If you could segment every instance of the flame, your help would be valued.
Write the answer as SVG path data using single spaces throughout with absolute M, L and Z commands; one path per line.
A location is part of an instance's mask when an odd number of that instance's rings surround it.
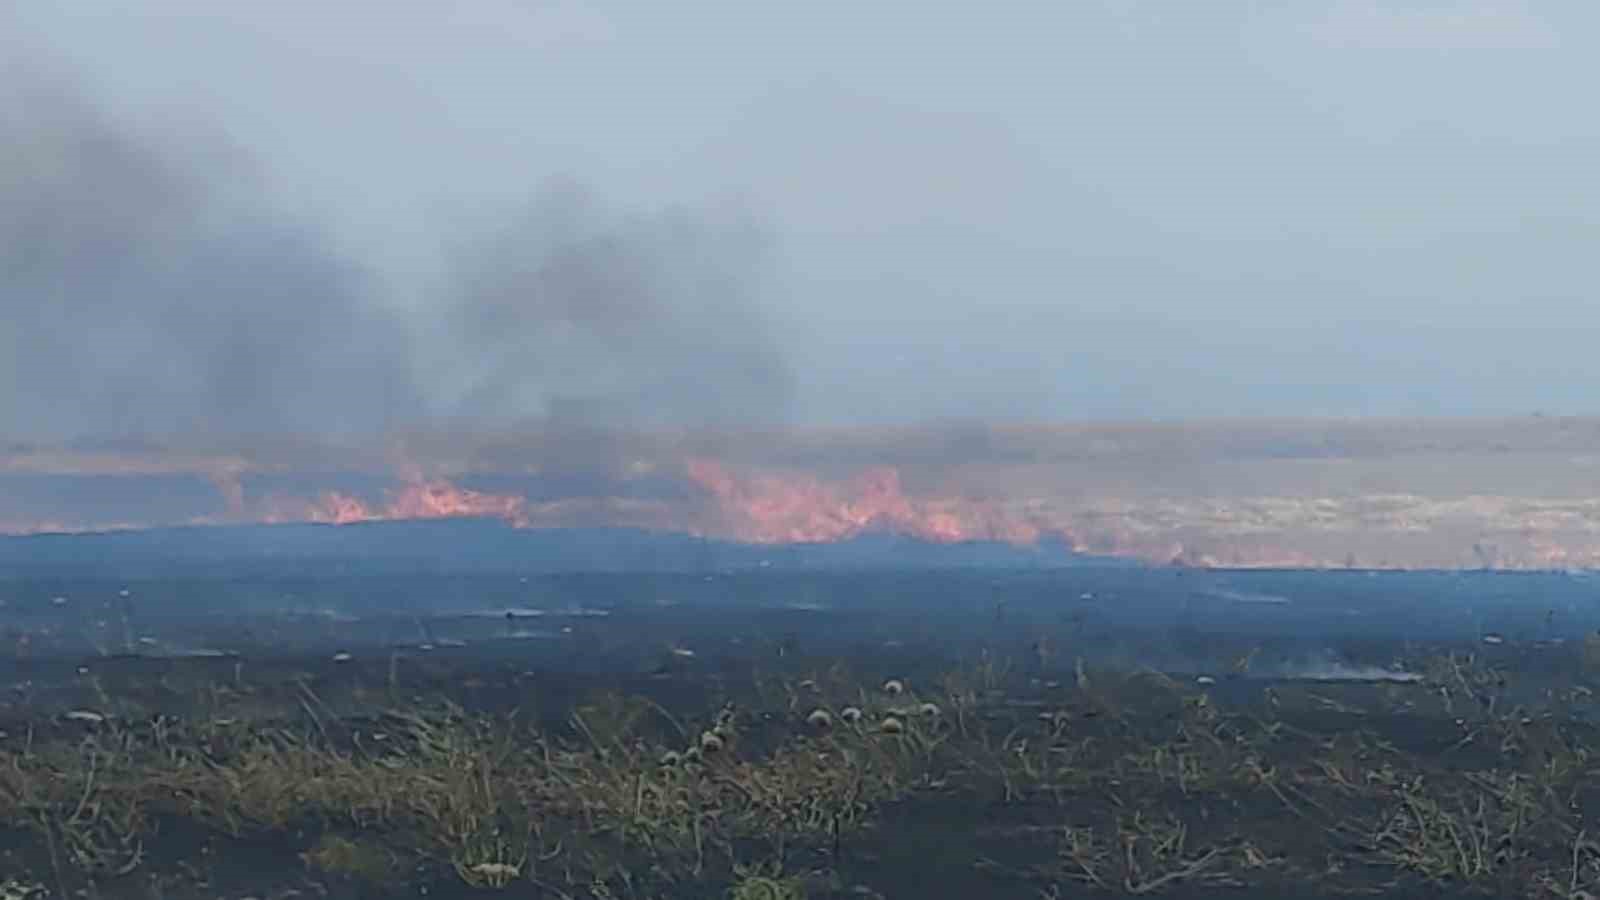
M 413 472 L 408 472 L 408 481 L 401 487 L 387 492 L 383 504 L 371 504 L 351 494 L 339 491 L 326 491 L 312 501 L 277 498 L 269 500 L 267 514 L 261 518 L 267 523 L 303 522 L 343 525 L 361 522 L 453 518 L 495 518 L 517 527 L 526 527 L 530 524 L 526 497 L 488 493 L 461 488 L 444 479 L 426 479 Z
M 467 517 L 498 518 L 518 527 L 528 526 L 527 499 L 521 496 L 495 494 L 462 489 L 444 480 L 410 482 L 393 496 L 384 511 L 384 518 L 403 519 L 461 518 Z
M 727 536 L 754 543 L 811 543 L 843 540 L 876 529 L 943 543 L 973 540 L 995 540 L 1021 544 L 1035 544 L 1048 530 L 1040 524 L 1009 514 L 998 505 L 977 501 L 943 500 L 913 500 L 904 493 L 898 470 L 891 467 L 872 467 L 843 483 L 830 483 L 808 473 L 762 471 L 737 474 L 716 461 L 695 457 L 684 464 L 688 477 L 713 497 L 718 505 L 718 526 Z
M 0 476 L 27 479 L 42 476 L 80 477 L 91 491 L 102 476 L 152 481 L 178 474 L 209 479 L 216 499 L 162 504 L 164 518 L 138 522 L 121 489 L 104 505 L 82 487 L 65 493 L 59 505 L 0 493 L 0 534 L 126 530 L 164 526 L 302 522 L 334 524 L 411 519 L 492 518 L 517 528 L 628 527 L 768 544 L 840 541 L 871 532 L 897 533 L 932 542 L 996 541 L 1193 567 L 1395 568 L 1555 568 L 1600 567 L 1600 498 L 1582 494 L 1546 498 L 1477 493 L 1434 495 L 1294 488 L 1259 494 L 1149 491 L 1112 479 L 1101 485 L 1076 465 L 972 461 L 958 465 L 911 461 L 904 470 L 878 464 L 834 475 L 826 462 L 759 465 L 753 460 L 830 460 L 827 445 L 785 444 L 786 453 L 752 452 L 737 445 L 678 442 L 641 450 L 584 491 L 547 500 L 464 488 L 456 480 L 467 472 L 561 477 L 538 446 L 499 450 L 491 457 L 421 452 L 416 447 L 357 453 L 211 455 L 157 450 L 58 452 L 0 447 Z M 343 473 L 292 494 L 252 495 L 252 484 L 304 482 L 311 459 L 320 470 Z M 394 479 L 387 491 L 352 491 L 349 485 L 384 472 Z

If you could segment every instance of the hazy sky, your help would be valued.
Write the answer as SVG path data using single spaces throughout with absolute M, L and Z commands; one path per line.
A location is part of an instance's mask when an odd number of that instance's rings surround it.
M 409 311 L 421 389 L 395 392 L 387 415 L 479 409 L 533 415 L 547 383 L 624 384 L 636 407 L 675 410 L 674 390 L 713 396 L 724 420 L 768 413 L 802 422 L 969 418 L 1079 419 L 1192 416 L 1481 414 L 1600 411 L 1600 281 L 1600 119 L 1589 110 L 1600 75 L 1600 7 L 1590 1 L 1384 0 L 767 3 L 345 0 L 341 3 L 16 2 L 6 51 L 46 60 L 127 128 L 173 136 L 214 131 L 254 158 L 272 214 L 336 236 L 323 253 L 370 275 L 381 306 Z M 626 317 L 648 308 L 640 327 L 563 312 L 591 341 L 580 354 L 540 320 L 504 331 L 501 315 L 441 315 L 454 298 L 502 291 L 465 309 L 502 308 L 509 259 L 531 254 L 480 239 L 545 229 L 551 178 L 585 186 L 613 249 L 584 256 L 577 281 L 560 281 L 564 307 L 594 303 L 615 266 L 646 257 Z M 319 260 L 296 270 L 295 290 L 350 292 Z M 504 358 L 604 360 L 603 376 L 570 361 L 495 375 Z M 661 338 L 646 367 L 627 360 L 642 331 Z M 462 258 L 496 260 L 493 277 L 464 278 Z M 363 313 L 343 312 L 317 328 L 359 328 Z M 184 272 L 161 285 L 232 283 Z M 488 350 L 459 334 L 500 335 Z M 10 416 L 29 411 L 18 381 Z M 316 394 L 317 369 L 293 390 Z M 250 410 L 234 391 L 214 403 Z

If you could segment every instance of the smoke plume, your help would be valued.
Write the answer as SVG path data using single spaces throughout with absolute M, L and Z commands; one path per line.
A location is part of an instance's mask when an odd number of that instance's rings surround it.
M 695 218 L 682 211 L 626 218 L 608 214 L 589 190 L 558 179 L 544 184 L 518 216 L 467 248 L 455 261 L 456 289 L 445 306 L 460 368 L 454 381 L 462 386 L 451 412 L 474 423 L 541 420 L 568 427 L 752 424 L 781 420 L 790 402 L 791 376 L 778 342 L 760 313 L 762 262 L 769 250 L 767 236 L 752 222 L 721 223 Z
M 408 367 L 405 331 L 376 304 L 362 269 L 339 256 L 316 230 L 272 212 L 248 159 L 216 138 L 173 137 L 130 126 L 41 70 L 12 65 L 0 87 L 0 278 L 5 377 L 0 387 L 0 416 L 22 437 L 310 432 L 329 436 L 379 429 L 420 407 Z
M 510 185 L 507 194 L 532 194 L 524 209 L 492 229 L 439 237 L 453 252 L 446 287 L 416 312 L 402 312 L 379 293 L 380 273 L 339 251 L 327 232 L 275 210 L 269 181 L 248 154 L 214 135 L 137 123 L 99 106 L 70 80 L 38 64 L 0 66 L 0 417 L 10 440 L 47 441 L 96 437 L 226 441 L 304 436 L 324 440 L 371 439 L 406 428 L 542 422 L 590 431 L 663 424 L 701 425 L 779 419 L 789 402 L 789 373 L 778 342 L 758 310 L 767 240 L 757 226 L 708 224 L 682 212 L 634 216 L 612 214 L 584 189 L 567 183 Z

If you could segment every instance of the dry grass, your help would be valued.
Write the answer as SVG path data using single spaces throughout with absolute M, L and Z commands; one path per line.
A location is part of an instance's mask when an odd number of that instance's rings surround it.
M 838 668 L 763 678 L 705 709 L 666 709 L 654 698 L 601 690 L 570 706 L 564 725 L 471 711 L 443 701 L 353 715 L 302 681 L 276 708 L 239 684 L 213 693 L 199 718 L 109 715 L 46 723 L 0 740 L 0 819 L 20 834 L 40 869 L 19 884 L 105 885 L 172 861 L 153 859 L 149 847 L 175 825 L 246 845 L 289 846 L 305 870 L 382 885 L 403 877 L 484 890 L 534 885 L 562 897 L 647 897 L 719 884 L 734 897 L 796 897 L 837 889 L 841 867 L 864 871 L 851 851 L 893 843 L 885 815 L 898 808 L 966 810 L 971 835 L 953 835 L 994 878 L 1019 880 L 1045 896 L 1161 893 L 1177 886 L 1218 887 L 1314 879 L 1355 889 L 1433 885 L 1464 895 L 1579 898 L 1600 889 L 1600 850 L 1577 813 L 1593 796 L 1595 729 L 1576 715 L 1580 683 L 1545 710 L 1512 704 L 1510 676 L 1476 658 L 1447 655 L 1417 662 L 1429 675 L 1415 686 L 1236 687 L 1230 694 L 1155 674 L 1075 671 L 1058 688 L 1035 683 L 988 657 L 940 678 L 889 684 Z

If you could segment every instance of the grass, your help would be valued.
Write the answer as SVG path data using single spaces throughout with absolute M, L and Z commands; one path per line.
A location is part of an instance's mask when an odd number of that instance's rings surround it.
M 426 884 L 434 896 L 536 888 L 558 898 L 704 897 L 769 898 L 907 895 L 922 868 L 983 880 L 997 896 L 1155 895 L 1314 885 L 1321 891 L 1580 898 L 1600 892 L 1600 847 L 1579 812 L 1595 802 L 1597 729 L 1583 717 L 1594 691 L 1582 647 L 1574 649 L 1569 681 L 1532 704 L 1507 668 L 1473 656 L 1440 652 L 1411 661 L 1426 677 L 1411 685 L 1198 684 L 1151 672 L 1096 671 L 1069 660 L 1056 680 L 987 655 L 952 671 L 897 675 L 896 681 L 823 660 L 803 670 L 546 691 L 504 674 L 475 675 L 473 691 L 499 678 L 509 704 L 472 708 L 442 685 L 421 697 L 386 671 L 371 677 L 255 670 L 187 685 L 95 680 L 92 716 L 41 716 L 5 726 L 0 755 L 0 834 L 25 874 L 0 883 L 2 900 L 83 890 L 130 897 L 159 880 L 165 896 L 199 896 L 229 877 L 227 858 L 253 852 L 304 878 L 398 894 Z M 906 861 L 897 848 L 918 828 L 937 829 L 945 857 Z

